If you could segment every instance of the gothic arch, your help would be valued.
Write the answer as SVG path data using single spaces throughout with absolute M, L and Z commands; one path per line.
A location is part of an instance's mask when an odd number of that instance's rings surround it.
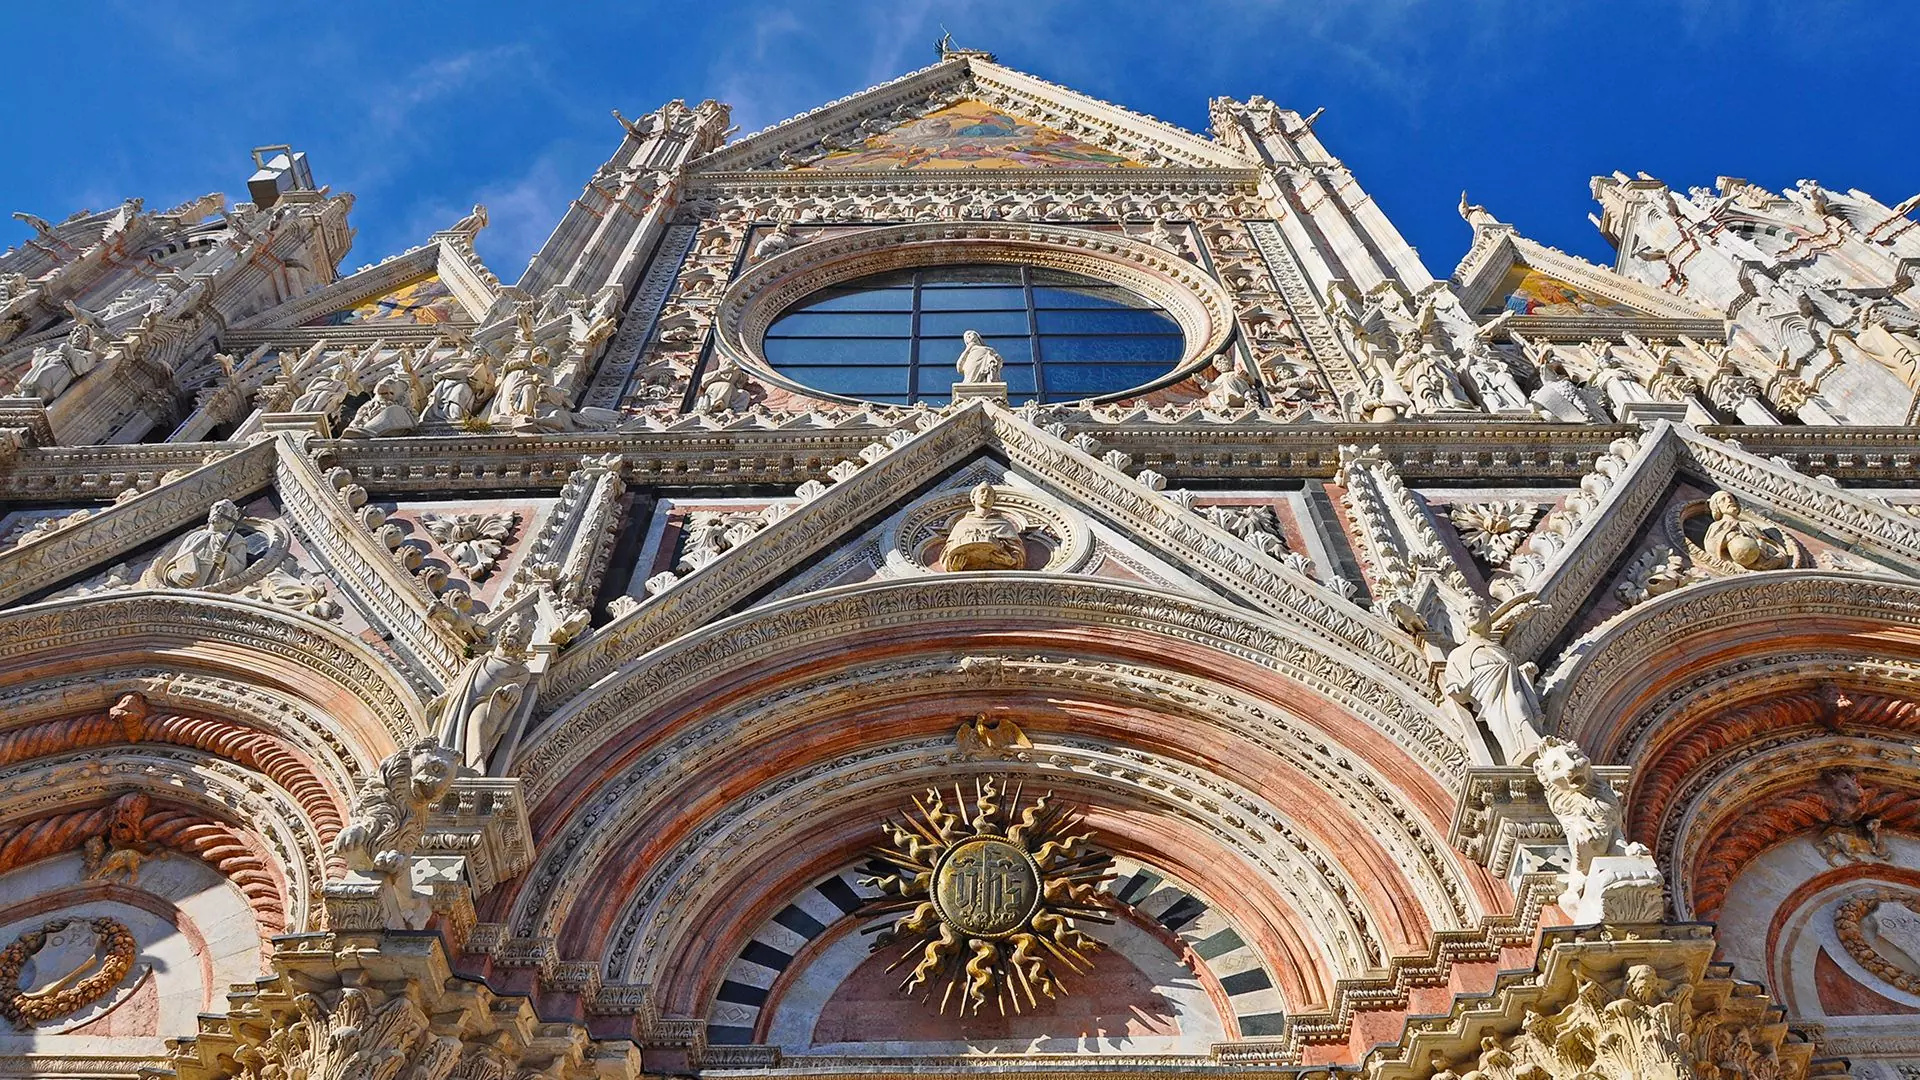
M 0 614 L 0 694 L 13 701 L 24 699 L 51 714 L 106 706 L 117 691 L 104 673 L 140 671 L 149 685 L 179 680 L 186 697 L 203 697 L 203 707 L 235 718 L 304 728 L 314 739 L 335 740 L 343 767 L 355 776 L 425 731 L 421 696 L 375 650 L 322 620 L 215 595 L 137 591 L 35 604 Z
M 1145 618 L 1123 627 L 1087 629 L 1085 613 L 1058 610 L 1047 621 L 929 603 L 911 624 L 879 632 L 856 616 L 821 634 L 805 608 L 839 611 L 846 589 L 729 619 L 727 634 L 773 644 L 765 655 L 741 655 L 661 694 L 662 672 L 688 671 L 676 645 L 638 662 L 556 714 L 530 741 L 530 757 L 578 763 L 535 780 L 535 829 L 546 858 L 484 917 L 505 919 L 511 939 L 548 943 L 567 961 L 596 961 L 606 982 L 650 985 L 663 1015 L 703 1009 L 737 948 L 790 896 L 861 853 L 878 818 L 927 785 L 955 776 L 1004 771 L 1084 804 L 1117 850 L 1175 871 L 1230 905 L 1239 924 L 1256 928 L 1290 1007 L 1325 1007 L 1337 980 L 1381 972 L 1394 956 L 1428 951 L 1438 931 L 1467 929 L 1511 902 L 1499 884 L 1455 857 L 1442 839 L 1453 799 L 1438 779 L 1372 725 L 1272 669 L 1271 656 L 1195 643 Z M 956 761 L 953 732 L 963 715 L 994 710 L 1026 726 L 1035 747 L 1020 760 Z M 574 715 L 596 720 L 589 749 L 553 745 Z M 944 595 L 943 583 L 893 582 L 851 589 Z M 1045 598 L 1055 581 L 1020 581 Z
M 1582 744 L 1597 762 L 1641 761 L 1654 742 L 1669 735 L 1677 718 L 1706 704 L 1759 693 L 1769 680 L 1780 686 L 1857 673 L 1900 683 L 1920 682 L 1920 583 L 1843 572 L 1791 570 L 1737 575 L 1692 585 L 1638 606 L 1571 645 L 1546 683 L 1547 723 L 1554 733 Z

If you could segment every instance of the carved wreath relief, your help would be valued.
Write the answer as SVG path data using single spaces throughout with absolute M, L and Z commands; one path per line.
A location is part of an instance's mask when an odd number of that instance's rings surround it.
M 0 952 L 0 1013 L 21 1030 L 72 1015 L 109 995 L 132 970 L 138 947 L 131 930 L 123 923 L 105 916 L 89 919 L 59 918 L 18 936 Z M 77 932 L 91 933 L 92 946 L 71 970 L 51 980 L 41 971 L 34 990 L 20 985 L 27 968 L 46 955 L 49 943 L 69 945 L 63 953 L 81 952 L 66 940 Z
M 882 823 L 887 844 L 872 850 L 874 858 L 899 872 L 863 880 L 883 893 L 862 914 L 907 913 L 879 931 L 874 951 L 900 945 L 900 954 L 888 970 L 917 961 L 900 988 L 927 1001 L 940 986 L 940 1012 L 956 1005 L 959 1015 L 977 1015 L 991 1004 L 1002 1014 L 1037 1007 L 1040 998 L 1057 999 L 1064 989 L 1054 971 L 1055 962 L 1075 973 L 1091 969 L 1089 957 L 1101 944 L 1073 926 L 1074 917 L 1106 922 L 1097 889 L 1111 874 L 1112 856 L 1091 846 L 1092 833 L 1071 831 L 1082 821 L 1078 813 L 1042 794 L 1021 810 L 1019 789 L 1004 806 L 1002 781 L 990 777 L 976 782 L 971 806 L 956 782 L 951 809 L 942 792 L 930 788 L 898 822 Z

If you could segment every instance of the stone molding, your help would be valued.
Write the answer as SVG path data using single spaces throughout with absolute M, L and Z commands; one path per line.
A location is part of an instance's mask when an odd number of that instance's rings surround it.
M 794 249 L 752 265 L 734 279 L 720 299 L 715 316 L 717 347 L 762 379 L 812 397 L 837 398 L 787 379 L 767 362 L 760 342 L 770 323 L 794 302 L 824 287 L 887 270 L 927 266 L 984 263 L 1031 266 L 1070 272 L 1122 285 L 1156 303 L 1175 319 L 1186 339 L 1181 360 L 1149 386 L 1173 382 L 1204 366 L 1222 347 L 1235 329 L 1235 304 L 1221 284 L 1188 261 L 1154 246 L 1113 233 L 1050 223 L 992 222 L 933 222 L 855 230 L 802 243 Z M 1131 389 L 1106 397 L 1126 397 L 1139 391 Z

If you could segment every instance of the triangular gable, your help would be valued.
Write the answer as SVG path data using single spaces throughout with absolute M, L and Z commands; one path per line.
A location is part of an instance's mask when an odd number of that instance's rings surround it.
M 799 504 L 768 516 L 770 523 L 726 552 L 581 640 L 556 663 L 542 697 L 563 702 L 627 662 L 700 628 L 849 540 L 859 527 L 899 500 L 901 491 L 917 490 L 982 453 L 992 453 L 1041 482 L 1080 512 L 1118 526 L 1133 541 L 1170 563 L 1187 566 L 1212 595 L 1273 617 L 1319 639 L 1331 635 L 1396 674 L 1405 686 L 1426 692 L 1426 659 L 1385 621 L 1363 610 L 1319 582 L 1295 572 L 1250 543 L 1084 451 L 1038 429 L 1006 410 L 982 404 L 958 409 L 917 434 L 867 448 L 860 462 L 846 462 L 832 470 L 837 483 L 804 485 Z
M 336 327 L 378 323 L 402 325 L 438 325 L 460 321 L 470 321 L 470 316 L 454 296 L 448 283 L 435 271 L 379 295 L 308 320 L 304 325 L 311 327 Z
M 776 170 L 802 173 L 967 168 L 1138 168 L 1143 166 L 1251 169 L 1258 164 L 1204 137 L 998 65 L 975 53 L 953 53 L 938 63 L 760 131 L 700 159 L 693 168 L 701 174 Z
M 1836 545 L 1864 551 L 1920 576 L 1920 519 L 1706 436 L 1689 427 L 1659 421 L 1644 438 L 1639 449 L 1597 505 L 1588 510 L 1576 532 L 1530 585 L 1546 608 L 1516 627 L 1506 643 L 1518 658 L 1537 661 L 1578 618 L 1592 596 L 1613 579 L 1614 567 L 1653 515 L 1658 514 L 1677 475 L 1688 474 L 1727 491 L 1778 519 L 1832 538 Z
M 210 506 L 222 497 L 239 501 L 272 487 L 285 510 L 281 520 L 312 557 L 315 567 L 338 585 L 333 596 L 367 601 L 361 613 L 381 638 L 392 643 L 410 680 L 423 689 L 436 688 L 457 668 L 468 643 L 427 584 L 407 572 L 392 553 L 401 536 L 379 537 L 373 531 L 381 522 L 349 507 L 365 493 L 341 489 L 288 434 L 251 443 L 164 484 L 77 520 L 34 542 L 0 550 L 0 606 L 28 599 L 48 581 L 66 581 L 95 568 L 104 569 L 136 550 L 204 523 Z
M 427 243 L 398 256 L 361 269 L 324 288 L 276 306 L 240 322 L 222 338 L 226 344 L 243 347 L 271 340 L 290 344 L 324 337 L 343 341 L 428 339 L 445 333 L 450 327 L 471 328 L 484 321 L 501 296 L 500 280 L 479 260 L 471 245 L 485 214 L 477 208 L 476 215 L 448 230 L 433 234 Z
M 1489 335 L 1517 334 L 1528 339 L 1546 341 L 1624 340 L 1627 335 L 1650 339 L 1671 339 L 1682 335 L 1703 341 L 1724 341 L 1728 323 L 1719 314 L 1586 261 L 1526 239 L 1502 222 L 1483 222 L 1476 226 L 1474 245 L 1452 277 L 1462 306 L 1484 325 L 1500 322 Z
M 1069 135 L 1002 108 L 970 97 L 872 136 L 857 147 L 832 151 L 806 167 L 825 170 L 860 169 L 955 169 L 1039 167 L 1044 168 L 1140 168 L 1144 165 L 1108 148 Z

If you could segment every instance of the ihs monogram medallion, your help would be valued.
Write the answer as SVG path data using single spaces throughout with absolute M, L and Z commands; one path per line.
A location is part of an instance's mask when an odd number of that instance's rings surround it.
M 1112 856 L 1091 846 L 1092 833 L 1073 831 L 1083 817 L 1041 795 L 1023 808 L 1018 788 L 1004 805 L 1001 782 L 988 778 L 975 782 L 971 806 L 957 783 L 951 808 L 942 792 L 929 788 L 899 822 L 882 823 L 889 844 L 873 850 L 874 858 L 899 872 L 863 880 L 885 894 L 868 905 L 863 914 L 906 913 L 879 932 L 874 951 L 898 945 L 902 954 L 887 970 L 915 962 L 900 988 L 927 1001 L 939 986 L 941 1012 L 956 1004 L 960 1015 L 977 1014 L 991 1003 L 1004 1015 L 1010 1002 L 1017 1013 L 1063 993 L 1052 964 L 1077 972 L 1091 969 L 1089 957 L 1101 944 L 1073 926 L 1074 917 L 1109 923 L 1097 886 L 1111 875 Z

